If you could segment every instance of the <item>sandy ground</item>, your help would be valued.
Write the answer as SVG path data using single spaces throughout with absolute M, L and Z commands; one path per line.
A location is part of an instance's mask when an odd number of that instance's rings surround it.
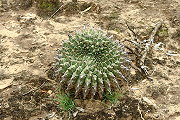
M 77 115 L 70 119 L 83 120 L 114 120 L 180 120 L 180 46 L 180 0 L 97 0 L 93 0 L 94 4 L 101 6 L 100 13 L 96 11 L 67 15 L 64 13 L 57 14 L 53 18 L 49 20 L 39 17 L 36 13 L 36 9 L 34 5 L 25 10 L 16 7 L 12 4 L 14 0 L 9 0 L 5 2 L 1 0 L 0 5 L 0 84 L 4 83 L 4 88 L 0 90 L 0 119 L 5 120 L 37 120 L 55 112 L 55 116 L 49 119 L 54 120 L 59 119 L 64 120 L 68 119 L 68 113 L 64 113 L 55 105 L 46 99 L 47 98 L 53 96 L 56 88 L 56 82 L 47 77 L 47 70 L 49 70 L 56 54 L 56 50 L 61 46 L 62 41 L 68 39 L 68 34 L 72 34 L 85 26 L 91 26 L 96 28 L 100 28 L 112 35 L 117 39 L 121 41 L 126 39 L 130 39 L 129 32 L 125 23 L 126 22 L 133 28 L 141 40 L 144 40 L 148 38 L 151 31 L 158 21 L 162 21 L 163 25 L 159 32 L 155 38 L 155 46 L 152 52 L 151 59 L 151 75 L 152 81 L 146 79 L 140 80 L 137 76 L 131 80 L 138 81 L 127 87 L 124 88 L 128 97 L 124 98 L 115 106 L 107 107 L 99 100 L 76 100 L 76 105 L 86 110 L 85 112 L 79 111 Z M 27 92 L 42 85 L 44 82 L 46 85 L 30 94 L 25 95 Z M 136 71 L 132 71 L 136 76 Z M 66 4 L 68 1 L 64 1 Z M 96 107 L 93 107 L 94 103 Z

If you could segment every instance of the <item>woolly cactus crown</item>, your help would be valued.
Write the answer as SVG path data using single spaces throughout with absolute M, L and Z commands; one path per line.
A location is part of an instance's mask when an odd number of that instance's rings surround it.
M 97 92 L 99 96 L 102 97 L 102 94 L 107 91 L 111 93 L 112 89 L 119 88 L 118 77 L 125 79 L 123 75 L 120 70 L 127 67 L 123 66 L 127 63 L 126 58 L 126 56 L 123 50 L 123 46 L 117 42 L 116 42 L 112 40 L 104 34 L 103 33 L 103 32 L 99 30 L 89 29 L 88 29 L 81 32 L 76 33 L 73 37 L 69 37 L 69 41 L 64 42 L 63 47 L 58 51 L 57 58 L 57 62 L 55 68 L 57 69 L 58 77 L 57 77 L 60 81 L 61 85 L 66 85 L 66 90 L 71 90 L 71 89 L 75 90 L 75 95 L 77 96 L 79 92 L 83 93 L 84 99 L 89 93 L 93 98 L 94 96 Z

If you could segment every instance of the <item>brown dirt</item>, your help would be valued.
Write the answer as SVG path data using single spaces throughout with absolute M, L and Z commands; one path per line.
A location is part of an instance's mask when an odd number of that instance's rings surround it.
M 78 107 L 85 109 L 83 110 L 75 110 L 77 113 L 76 117 L 70 116 L 70 119 L 81 120 L 166 120 L 180 120 L 180 110 L 180 38 L 180 0 L 100 0 L 93 0 L 93 3 L 86 4 L 88 0 L 79 0 L 76 11 L 72 13 L 70 3 L 68 0 L 63 0 L 64 4 L 68 4 L 53 18 L 49 20 L 39 17 L 36 13 L 36 9 L 34 3 L 30 0 L 23 2 L 20 0 L 16 1 L 12 0 L 0 0 L 0 80 L 12 79 L 13 81 L 11 85 L 3 89 L 0 89 L 0 119 L 5 120 L 36 120 L 43 119 L 55 120 L 59 119 L 63 120 L 67 120 L 69 116 L 67 112 L 63 112 L 58 106 L 58 104 L 51 100 L 54 96 L 59 84 L 49 78 L 47 75 L 56 54 L 56 50 L 61 46 L 62 41 L 68 39 L 68 34 L 71 34 L 85 26 L 92 26 L 96 28 L 100 28 L 110 34 L 115 38 L 122 41 L 130 38 L 125 22 L 126 21 L 135 32 L 140 39 L 143 40 L 148 38 L 152 29 L 158 21 L 162 21 L 163 25 L 156 36 L 155 41 L 156 46 L 160 43 L 160 47 L 153 49 L 149 64 L 150 64 L 152 73 L 151 75 L 152 81 L 145 79 L 141 79 L 136 71 L 130 71 L 135 75 L 131 81 L 136 81 L 128 87 L 126 86 L 122 87 L 124 96 L 116 105 L 112 106 L 108 103 L 105 103 L 98 100 L 75 100 Z M 93 6 L 91 10 L 84 12 L 89 5 Z M 47 117 L 52 115 L 52 118 Z

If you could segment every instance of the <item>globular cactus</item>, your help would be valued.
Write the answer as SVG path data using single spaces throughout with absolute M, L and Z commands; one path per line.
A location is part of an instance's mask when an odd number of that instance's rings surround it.
M 126 53 L 124 51 L 123 46 L 118 41 L 114 41 L 109 38 L 100 30 L 89 29 L 85 29 L 80 32 L 78 32 L 73 36 L 68 38 L 70 39 L 64 42 L 62 48 L 59 49 L 57 54 L 56 61 L 57 61 L 55 65 L 57 75 L 57 79 L 60 80 L 61 85 L 67 90 L 74 90 L 76 97 L 79 93 L 83 93 L 83 99 L 90 95 L 92 99 L 96 95 L 102 98 L 103 93 L 108 92 L 110 93 L 116 89 L 120 89 L 119 83 L 119 79 L 116 78 L 126 79 L 120 70 L 128 68 L 125 66 L 128 62 Z

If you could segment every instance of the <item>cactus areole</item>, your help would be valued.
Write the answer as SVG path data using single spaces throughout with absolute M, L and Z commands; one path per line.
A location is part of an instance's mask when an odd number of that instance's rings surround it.
M 126 58 L 127 58 L 122 45 L 119 42 L 111 40 L 108 36 L 101 31 L 101 30 L 87 29 L 82 30 L 84 31 L 78 32 L 68 40 L 64 42 L 62 47 L 58 51 L 56 59 L 56 64 L 55 64 L 57 79 L 60 80 L 60 84 L 64 87 L 64 85 L 67 92 L 71 90 L 75 93 L 75 97 L 82 93 L 84 100 L 89 95 L 92 99 L 96 94 L 101 98 L 104 92 L 110 92 L 114 90 L 119 88 L 119 78 L 125 79 L 121 71 L 122 69 L 126 68 L 125 64 L 128 62 Z

